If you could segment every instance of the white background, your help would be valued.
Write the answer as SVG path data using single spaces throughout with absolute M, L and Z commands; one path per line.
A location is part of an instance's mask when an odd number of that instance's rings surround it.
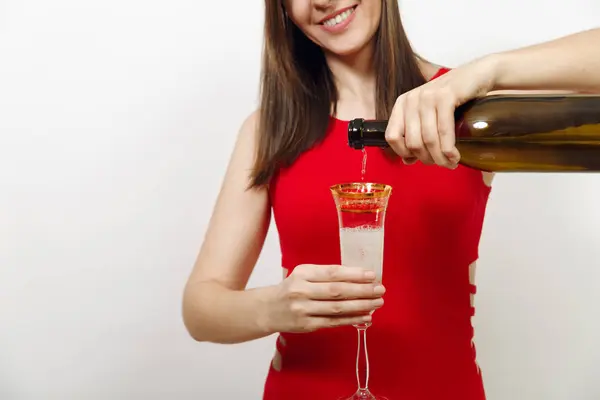
M 187 336 L 179 314 L 182 289 L 201 242 L 239 124 L 256 106 L 263 17 L 261 1 L 135 0 L 0 0 L 0 400 L 112 400 L 259 399 L 272 348 L 272 338 L 236 346 L 199 345 Z M 478 276 L 476 342 L 490 400 L 599 400 L 600 310 L 600 246 L 600 175 L 506 175 L 496 178 L 484 230 Z M 507 0 L 492 2 L 477 0 L 404 0 L 401 6 L 407 31 L 418 52 L 434 62 L 452 67 L 479 55 L 549 39 L 599 24 L 600 4 L 597 0 Z M 280 278 L 278 243 L 271 234 L 251 282 L 252 286 L 276 283 Z

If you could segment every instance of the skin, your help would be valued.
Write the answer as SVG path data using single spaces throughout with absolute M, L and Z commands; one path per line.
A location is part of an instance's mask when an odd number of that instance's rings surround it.
M 257 117 L 255 112 L 245 120 L 240 130 L 204 240 L 184 292 L 183 305 L 183 319 L 190 334 L 195 340 L 219 343 L 237 343 L 264 337 L 276 332 L 302 332 L 370 320 L 367 312 L 381 307 L 384 288 L 361 269 L 337 266 L 299 265 L 280 284 L 249 290 L 245 288 L 262 249 L 271 217 L 267 188 L 246 190 L 256 148 L 257 130 Z M 453 111 L 455 107 L 475 97 L 499 90 L 536 90 L 600 92 L 600 28 L 541 44 L 507 52 L 486 56 L 459 67 L 439 78 L 400 96 L 394 107 L 386 136 L 392 147 L 409 164 L 419 161 L 454 169 L 461 157 L 454 145 Z M 285 4 L 288 15 L 306 35 L 322 47 L 340 93 L 338 107 L 339 119 L 350 119 L 357 114 L 373 119 L 375 81 L 370 61 L 373 50 L 372 38 L 381 16 L 381 0 L 287 0 Z M 325 32 L 318 22 L 331 13 L 351 5 L 358 5 L 354 20 L 345 31 L 334 34 Z M 429 78 L 437 71 L 437 67 L 419 60 L 424 75 Z M 487 183 L 491 182 L 491 175 L 483 175 Z

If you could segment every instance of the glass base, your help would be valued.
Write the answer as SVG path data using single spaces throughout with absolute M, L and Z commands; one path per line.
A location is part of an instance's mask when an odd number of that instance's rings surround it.
M 343 397 L 337 400 L 390 400 L 386 397 L 373 395 L 368 389 L 364 389 L 362 390 L 360 389 L 351 396 L 349 397 Z

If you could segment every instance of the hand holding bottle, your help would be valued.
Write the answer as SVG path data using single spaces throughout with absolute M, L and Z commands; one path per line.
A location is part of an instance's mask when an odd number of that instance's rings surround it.
M 406 164 L 412 164 L 419 160 L 426 165 L 435 164 L 449 168 L 455 168 L 460 160 L 460 155 L 455 145 L 454 111 L 459 106 L 474 98 L 484 96 L 493 88 L 495 79 L 495 64 L 491 59 L 483 58 L 456 68 L 435 79 L 400 96 L 393 107 L 386 132 L 386 140 L 395 152 L 400 156 Z
M 385 290 L 382 285 L 376 282 L 374 274 L 361 268 L 332 265 L 318 265 L 304 264 L 296 267 L 289 276 L 285 279 L 270 292 L 267 308 L 267 323 L 271 332 L 308 332 L 323 328 L 365 323 L 371 321 L 371 312 L 383 305 L 382 296 Z

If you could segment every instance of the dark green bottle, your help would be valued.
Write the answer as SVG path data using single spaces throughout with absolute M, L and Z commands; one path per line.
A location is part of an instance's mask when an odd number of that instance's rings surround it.
M 460 163 L 475 169 L 492 172 L 600 172 L 600 95 L 582 95 L 578 94 L 558 95 L 494 95 L 475 99 L 457 108 L 455 114 L 456 146 L 461 155 Z M 383 147 L 389 146 L 385 139 L 386 121 L 355 119 L 350 122 L 348 130 L 348 141 L 351 148 L 360 149 L 370 146 Z

